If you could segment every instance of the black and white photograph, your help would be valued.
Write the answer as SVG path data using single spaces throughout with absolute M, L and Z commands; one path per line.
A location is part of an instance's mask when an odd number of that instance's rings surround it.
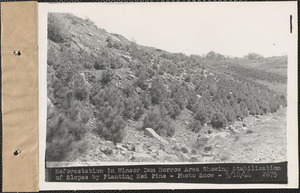
M 278 4 L 232 4 L 228 6 L 224 3 L 209 4 L 201 3 L 166 3 L 150 4 L 119 3 L 103 4 L 79 6 L 75 9 L 58 9 L 47 12 L 46 73 L 46 87 L 47 107 L 45 121 L 44 164 L 48 167 L 72 167 L 132 164 L 157 164 L 248 163 L 274 163 L 287 162 L 288 140 L 287 130 L 297 130 L 297 126 L 287 129 L 288 89 L 288 72 L 290 63 L 288 34 L 292 33 L 291 18 Z

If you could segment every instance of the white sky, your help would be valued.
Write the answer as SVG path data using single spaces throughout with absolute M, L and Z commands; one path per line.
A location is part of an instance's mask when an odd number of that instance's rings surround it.
M 213 3 L 194 2 L 190 3 L 91 3 L 81 4 L 77 3 L 67 4 L 67 6 L 53 6 L 53 11 L 60 12 L 70 12 L 81 17 L 87 17 L 93 21 L 100 28 L 102 28 L 109 32 L 120 34 L 130 40 L 134 39 L 139 44 L 147 46 L 151 46 L 176 53 L 181 52 L 187 54 L 197 54 L 201 55 L 213 50 L 222 54 L 232 56 L 243 56 L 250 52 L 258 53 L 265 56 L 284 55 L 287 50 L 290 26 L 290 14 L 295 13 L 296 7 L 296 2 L 265 2 L 247 3 L 243 2 L 227 3 Z M 297 28 L 296 15 L 293 15 L 294 30 Z

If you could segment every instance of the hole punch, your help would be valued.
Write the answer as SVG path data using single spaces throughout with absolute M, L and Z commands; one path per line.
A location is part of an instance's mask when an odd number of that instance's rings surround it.
M 16 150 L 14 153 L 15 156 L 18 156 L 21 152 L 21 150 Z
M 15 51 L 12 53 L 16 56 L 21 56 L 21 51 Z

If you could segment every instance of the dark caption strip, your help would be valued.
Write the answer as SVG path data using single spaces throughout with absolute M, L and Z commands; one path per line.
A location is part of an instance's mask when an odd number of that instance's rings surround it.
M 148 165 L 114 166 L 99 166 L 52 168 L 46 168 L 46 181 L 51 182 L 119 182 L 152 183 L 156 182 L 173 183 L 217 183 L 221 184 L 230 183 L 260 183 L 287 184 L 287 162 L 280 162 L 282 163 L 244 164 L 239 163 L 237 164 L 230 163 L 226 164 L 197 164 L 175 165 Z

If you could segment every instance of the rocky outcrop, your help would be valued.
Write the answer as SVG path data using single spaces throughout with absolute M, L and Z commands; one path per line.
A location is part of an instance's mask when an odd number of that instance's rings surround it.
M 151 128 L 146 128 L 145 131 L 146 134 L 150 135 L 150 136 L 155 138 L 162 143 L 166 145 L 167 145 L 170 143 L 164 139 L 160 136 Z

